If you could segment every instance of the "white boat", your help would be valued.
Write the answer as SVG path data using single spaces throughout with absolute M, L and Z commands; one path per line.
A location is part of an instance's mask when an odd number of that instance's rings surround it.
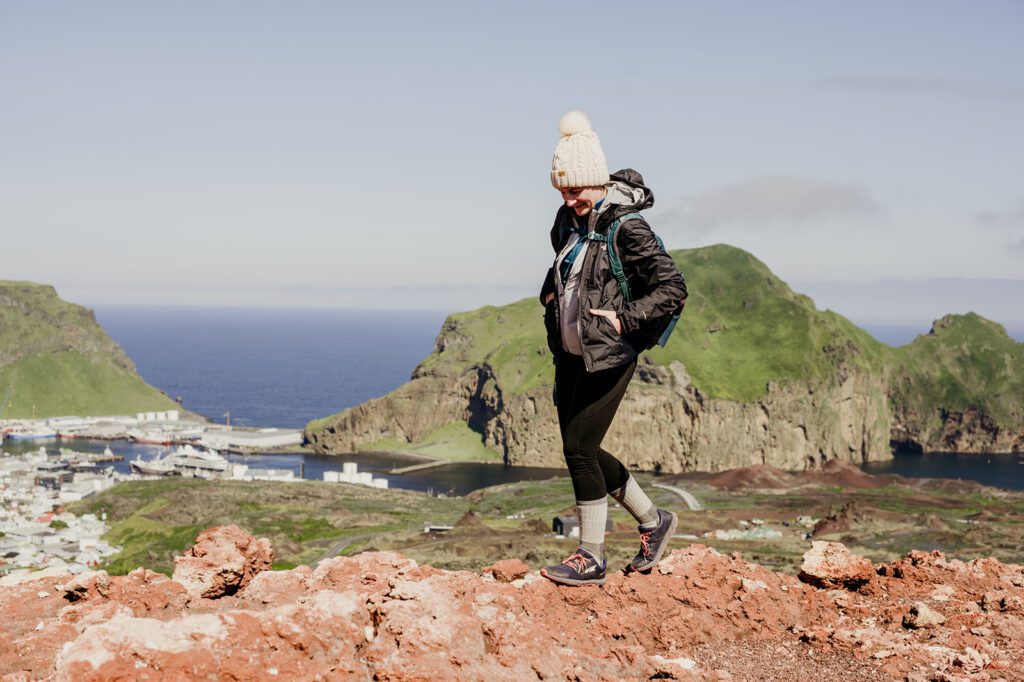
M 168 462 L 168 458 L 163 458 L 159 457 L 152 460 L 146 461 L 141 459 L 141 454 L 134 460 L 129 462 L 131 470 L 137 473 L 148 475 L 169 476 L 179 474 L 173 463 Z
M 189 445 L 179 447 L 164 459 L 176 468 L 181 469 L 195 470 L 197 472 L 213 472 L 224 473 L 229 469 L 229 462 L 214 450 L 198 450 Z
M 174 435 L 161 429 L 131 429 L 127 431 L 129 438 L 138 443 L 145 444 L 169 445 L 175 440 Z
M 38 440 L 53 439 L 57 437 L 57 431 L 50 429 L 44 429 L 40 430 L 12 430 L 7 433 L 7 438 L 14 440 Z

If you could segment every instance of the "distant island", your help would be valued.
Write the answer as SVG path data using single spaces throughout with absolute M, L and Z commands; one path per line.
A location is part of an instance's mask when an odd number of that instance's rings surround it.
M 11 419 L 69 415 L 94 416 L 180 409 L 175 402 L 156 388 L 145 383 L 138 374 L 132 361 L 98 324 L 91 310 L 61 300 L 52 286 L 19 281 L 0 281 L 0 418 Z
M 899 348 L 888 347 L 834 311 L 819 311 L 810 298 L 794 292 L 751 253 L 722 244 L 670 252 L 687 278 L 691 295 L 680 323 L 668 346 L 645 355 L 607 440 L 608 446 L 633 467 L 654 471 L 717 470 L 761 464 L 799 470 L 836 459 L 854 462 L 889 459 L 895 446 L 921 451 L 1024 452 L 1024 345 L 1013 341 L 1002 326 L 974 314 L 945 316 L 928 333 Z M 533 298 L 500 307 L 489 306 L 447 317 L 432 352 L 414 371 L 410 381 L 388 394 L 306 425 L 306 440 L 322 454 L 366 450 L 396 450 L 471 459 L 492 459 L 514 465 L 560 466 L 561 457 L 557 427 L 551 403 L 552 359 L 546 347 L 540 307 Z

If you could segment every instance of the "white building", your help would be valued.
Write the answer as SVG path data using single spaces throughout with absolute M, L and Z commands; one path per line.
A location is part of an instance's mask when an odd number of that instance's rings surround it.
M 384 489 L 388 489 L 388 481 L 384 478 L 374 478 L 371 472 L 359 472 L 357 463 L 353 462 L 344 462 L 342 465 L 342 471 L 326 471 L 322 474 L 324 482 L 339 483 L 346 483 L 355 484 Z

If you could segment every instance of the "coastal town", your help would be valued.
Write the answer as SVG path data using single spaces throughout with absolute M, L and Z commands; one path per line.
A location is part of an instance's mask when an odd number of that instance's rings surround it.
M 78 516 L 67 511 L 65 505 L 107 489 L 116 483 L 120 475 L 105 470 L 95 471 L 96 463 L 76 458 L 77 464 L 51 457 L 42 449 L 34 453 L 17 456 L 4 454 L 0 459 L 0 574 L 15 575 L 38 569 L 50 569 L 77 573 L 94 568 L 105 558 L 120 550 L 101 539 L 108 529 L 105 518 L 89 514 Z
M 168 476 L 284 483 L 303 479 L 303 471 L 252 466 L 244 461 L 231 461 L 220 452 L 247 455 L 300 444 L 300 431 L 277 429 L 239 430 L 216 424 L 181 420 L 177 411 L 97 418 L 64 417 L 41 420 L 0 420 L 0 445 L 17 445 L 17 453 L 0 449 L 0 582 L 18 579 L 18 575 L 37 570 L 78 573 L 92 569 L 121 550 L 102 539 L 109 529 L 105 515 L 76 515 L 67 510 L 67 505 L 99 493 L 123 481 L 156 479 Z M 339 462 L 340 471 L 324 471 L 323 481 L 388 488 L 388 480 L 359 470 L 356 462 Z M 170 451 L 144 460 L 140 454 L 116 471 L 114 464 L 125 462 L 125 456 L 116 453 L 117 441 L 174 447 Z M 67 446 L 86 440 L 107 442 L 102 452 L 83 452 Z

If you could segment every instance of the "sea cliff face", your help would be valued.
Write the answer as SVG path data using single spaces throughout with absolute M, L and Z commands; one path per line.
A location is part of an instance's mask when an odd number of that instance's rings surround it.
M 692 470 L 712 471 L 764 463 L 788 469 L 802 469 L 835 459 L 857 462 L 890 458 L 890 410 L 884 380 L 858 368 L 842 363 L 828 380 L 806 384 L 770 383 L 765 396 L 749 403 L 711 398 L 696 388 L 683 363 L 676 361 L 662 367 L 643 359 L 603 445 L 631 468 L 669 472 Z M 465 422 L 512 465 L 557 467 L 563 464 L 558 427 L 549 384 L 518 394 L 506 394 L 486 363 L 457 376 L 426 370 L 391 394 L 344 411 L 322 430 L 308 433 L 309 442 L 320 452 L 353 452 L 384 438 L 417 443 L 452 421 Z
M 890 425 L 883 384 L 862 372 L 851 373 L 840 382 L 818 386 L 770 386 L 766 396 L 750 404 L 705 397 L 694 387 L 681 362 L 666 367 L 643 365 L 625 398 L 603 445 L 630 467 L 668 472 L 695 470 L 712 471 L 766 463 L 783 468 L 800 469 L 834 459 L 857 462 L 889 458 Z M 331 425 L 308 436 L 313 448 L 326 453 L 353 452 L 379 439 L 396 438 L 415 443 L 452 421 L 465 421 L 512 465 L 557 467 L 563 464 L 558 428 L 549 386 L 505 399 L 486 367 L 462 377 L 420 377 L 391 394 L 345 411 Z
M 833 459 L 857 462 L 890 458 L 893 444 L 927 451 L 1024 452 L 1024 345 L 1012 341 L 1000 326 L 976 315 L 948 316 L 936 322 L 930 333 L 899 349 L 886 346 L 834 312 L 817 310 L 810 299 L 795 293 L 749 253 L 720 245 L 672 253 L 690 282 L 691 296 L 679 327 L 668 346 L 645 354 L 603 445 L 631 467 L 669 472 L 723 469 L 760 464 L 800 470 Z M 499 308 L 491 307 L 451 316 L 444 324 L 431 355 L 414 371 L 411 381 L 390 394 L 308 425 L 307 441 L 321 453 L 342 453 L 374 448 L 378 441 L 418 444 L 452 422 L 465 425 L 510 465 L 559 466 L 563 463 L 555 410 L 551 402 L 553 370 L 536 301 L 526 300 Z

